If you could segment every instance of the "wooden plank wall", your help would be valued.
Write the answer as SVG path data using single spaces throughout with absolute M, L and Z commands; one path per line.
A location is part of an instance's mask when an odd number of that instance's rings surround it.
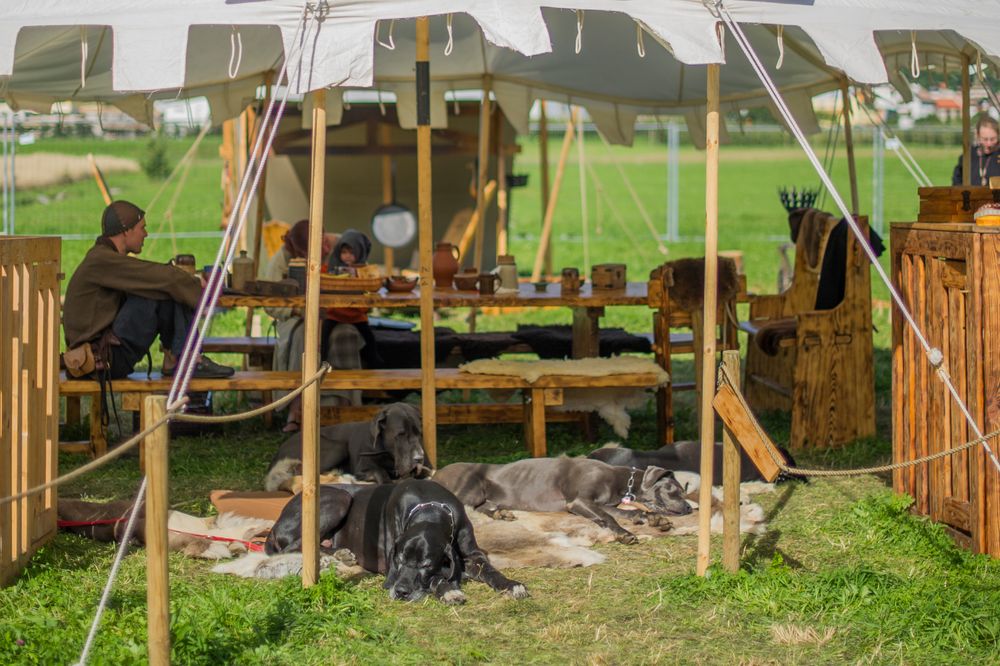
M 61 240 L 57 237 L 0 237 L 0 496 L 9 496 L 52 479 L 57 475 L 59 338 L 61 312 L 59 294 Z M 0 585 L 7 585 L 20 573 L 30 557 L 56 530 L 56 495 L 54 490 L 0 507 Z
M 894 280 L 931 345 L 941 350 L 957 392 L 984 433 L 1000 427 L 1000 313 L 1000 236 L 969 224 L 947 229 L 913 225 L 893 225 L 891 240 Z M 959 545 L 1000 557 L 1000 477 L 980 447 L 929 463 L 893 472 L 894 490 L 910 494 L 915 500 L 915 511 L 943 524 Z M 893 320 L 893 460 L 904 461 L 957 447 L 974 435 L 947 389 L 930 366 L 914 334 L 896 315 Z

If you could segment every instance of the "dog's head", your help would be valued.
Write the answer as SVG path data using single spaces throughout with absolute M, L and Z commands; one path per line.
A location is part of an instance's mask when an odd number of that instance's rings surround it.
M 372 441 L 376 452 L 386 452 L 392 455 L 395 473 L 398 478 L 419 477 L 427 469 L 424 465 L 425 453 L 422 442 L 422 420 L 420 412 L 415 406 L 405 403 L 392 403 L 382 408 L 376 415 L 371 424 Z
M 424 597 L 443 581 L 460 582 L 462 574 L 459 556 L 453 544 L 453 517 L 444 507 L 423 509 L 428 514 L 436 512 L 432 522 L 425 519 L 416 525 L 408 526 L 394 543 L 388 557 L 386 579 L 383 587 L 389 591 L 390 598 L 397 600 L 415 601 Z
M 676 479 L 673 472 L 659 467 L 651 466 L 644 471 L 639 490 L 636 494 L 639 501 L 649 506 L 673 515 L 684 515 L 692 512 L 690 504 L 684 498 L 685 493 L 683 488 Z

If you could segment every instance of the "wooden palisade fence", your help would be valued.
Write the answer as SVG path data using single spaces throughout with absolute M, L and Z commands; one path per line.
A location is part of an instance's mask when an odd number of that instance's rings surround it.
M 58 387 L 58 364 L 60 320 L 60 239 L 56 237 L 0 237 L 0 400 L 0 497 L 10 496 L 50 480 L 57 475 L 58 420 L 59 414 Z M 0 507 L 0 585 L 8 584 L 19 574 L 32 554 L 56 532 L 56 490 L 51 490 Z

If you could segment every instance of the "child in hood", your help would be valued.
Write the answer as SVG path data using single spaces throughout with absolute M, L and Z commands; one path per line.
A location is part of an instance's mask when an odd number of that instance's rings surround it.
M 368 308 L 328 308 L 321 335 L 321 358 L 328 359 L 330 350 L 329 338 L 338 325 L 350 325 L 355 327 L 364 341 L 360 352 L 364 367 L 376 368 L 381 366 L 381 360 L 378 354 L 374 335 L 368 323 Z M 337 270 L 367 263 L 371 248 L 371 240 L 363 233 L 354 229 L 348 229 L 340 237 L 331 253 L 328 267 L 331 274 Z M 334 356 L 350 351 L 334 349 Z M 339 367 L 334 357 L 330 363 L 335 367 Z

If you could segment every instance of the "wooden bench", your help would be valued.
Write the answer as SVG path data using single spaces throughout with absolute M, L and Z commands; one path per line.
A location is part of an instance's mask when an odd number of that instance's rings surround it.
M 533 382 L 514 376 L 472 374 L 449 368 L 435 370 L 435 385 L 437 390 L 518 389 L 522 391 L 523 404 L 520 408 L 525 426 L 526 445 L 534 456 L 546 456 L 545 426 L 547 405 L 554 406 L 562 403 L 562 390 L 569 388 L 652 388 L 659 384 L 655 373 L 624 373 L 604 376 L 546 375 Z M 329 373 L 322 382 L 321 389 L 402 390 L 418 391 L 421 387 L 421 369 L 387 369 L 383 370 L 339 370 Z M 188 392 L 227 391 L 267 391 L 292 390 L 301 384 L 301 374 L 297 372 L 259 371 L 244 371 L 226 379 L 191 379 L 188 388 Z M 66 446 L 64 450 L 85 451 L 102 456 L 107 450 L 107 442 L 101 429 L 100 386 L 97 381 L 60 378 L 60 396 L 91 396 L 91 440 L 89 444 L 74 444 Z M 146 395 L 168 393 L 173 381 L 154 372 L 149 379 L 142 373 L 112 382 L 112 389 L 121 397 L 123 409 L 142 413 L 143 399 Z M 482 414 L 499 413 L 510 407 L 502 405 L 466 405 L 459 409 L 442 403 L 438 408 L 450 423 L 484 423 Z

